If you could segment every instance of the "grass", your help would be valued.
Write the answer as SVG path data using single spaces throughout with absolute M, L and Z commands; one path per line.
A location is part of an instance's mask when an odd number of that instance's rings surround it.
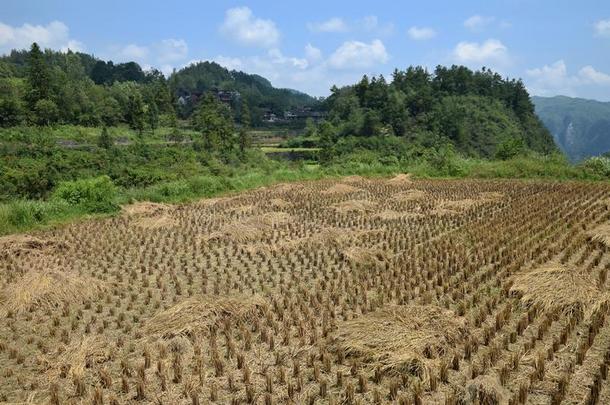
M 278 163 L 265 169 L 256 167 L 232 170 L 227 174 L 209 175 L 197 175 L 184 179 L 160 183 L 145 187 L 119 189 L 116 199 L 117 206 L 139 201 L 145 201 L 175 203 L 185 203 L 204 198 L 219 196 L 283 182 L 290 182 L 334 178 L 350 175 L 359 175 L 367 177 L 381 177 L 408 172 L 419 178 L 539 179 L 596 181 L 607 180 L 604 176 L 587 171 L 584 167 L 571 165 L 560 159 L 552 157 L 518 157 L 504 161 L 491 161 L 455 157 L 441 165 L 434 166 L 429 160 L 419 160 L 408 163 L 369 161 L 347 158 L 342 163 L 325 166 L 314 164 L 291 165 Z M 92 213 L 90 209 L 56 200 L 17 200 L 0 205 L 0 235 L 22 232 L 52 227 L 82 218 L 90 218 Z M 112 215 L 93 212 L 94 216 Z

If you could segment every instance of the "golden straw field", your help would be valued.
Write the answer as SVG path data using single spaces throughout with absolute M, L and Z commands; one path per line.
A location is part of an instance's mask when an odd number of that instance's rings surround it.
M 0 402 L 48 404 L 423 404 L 610 404 L 610 324 L 610 185 L 601 183 L 457 180 L 414 180 L 405 174 L 389 179 L 348 178 L 278 185 L 185 205 L 140 203 L 124 208 L 120 216 L 82 222 L 34 234 L 0 237 Z

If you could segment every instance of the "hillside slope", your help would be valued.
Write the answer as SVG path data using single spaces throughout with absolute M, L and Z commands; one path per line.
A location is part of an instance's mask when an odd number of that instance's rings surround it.
M 408 140 L 410 144 L 418 144 L 428 147 L 449 142 L 460 152 L 468 156 L 490 158 L 498 157 L 503 158 L 528 150 L 543 154 L 554 152 L 556 148 L 551 135 L 534 113 L 534 107 L 522 81 L 505 79 L 490 70 L 472 71 L 464 66 L 440 67 L 430 74 L 424 67 L 410 67 L 404 71 L 395 70 L 391 82 L 387 82 L 383 76 L 363 79 L 355 85 L 332 89 L 332 94 L 326 101 L 329 111 L 330 120 L 336 128 L 338 137 L 369 138 L 379 134 L 396 136 Z
M 600 155 L 610 151 L 610 102 L 606 102 L 561 96 L 547 98 L 543 97 L 532 97 L 537 114 L 552 134 L 556 142 L 572 161 L 578 161 L 591 156 Z

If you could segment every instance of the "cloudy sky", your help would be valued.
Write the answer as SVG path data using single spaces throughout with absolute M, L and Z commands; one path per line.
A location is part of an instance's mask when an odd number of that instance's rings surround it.
M 404 68 L 410 65 L 423 65 L 432 69 L 437 65 L 463 64 L 473 68 L 490 67 L 508 76 L 522 78 L 533 94 L 546 96 L 560 94 L 610 101 L 610 0 L 548 0 L 448 1 L 323 1 L 313 0 L 297 2 L 185 0 L 155 4 L 151 1 L 129 0 L 89 1 L 85 0 L 0 0 L 0 52 L 5 53 L 13 48 L 25 48 L 35 40 L 45 47 L 86 51 L 101 58 L 122 61 L 134 60 L 146 67 L 156 67 L 167 73 L 195 61 L 213 60 L 227 67 L 265 76 L 276 86 L 293 88 L 319 96 L 327 95 L 331 86 L 354 83 L 363 73 L 390 75 L 394 68 Z

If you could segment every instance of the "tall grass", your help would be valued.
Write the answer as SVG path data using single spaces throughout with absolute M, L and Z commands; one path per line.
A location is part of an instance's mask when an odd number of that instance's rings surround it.
M 53 198 L 47 201 L 39 200 L 17 200 L 0 205 L 0 235 L 47 227 L 66 222 L 89 215 L 116 212 L 120 204 L 126 204 L 137 201 L 180 203 L 271 185 L 276 183 L 333 178 L 350 175 L 359 175 L 369 177 L 389 176 L 401 172 L 408 172 L 420 178 L 482 178 L 578 180 L 607 180 L 607 176 L 584 165 L 575 166 L 558 157 L 517 157 L 503 161 L 492 161 L 463 158 L 457 155 L 436 159 L 415 159 L 407 162 L 388 159 L 360 158 L 345 159 L 340 163 L 328 166 L 310 165 L 305 164 L 290 166 L 284 164 L 264 162 L 258 165 L 236 169 L 225 168 L 216 174 L 206 174 L 140 188 L 119 189 L 111 201 L 106 198 L 108 193 L 88 193 L 91 184 L 97 184 L 95 180 L 80 180 L 59 186 L 64 192 L 55 192 L 55 196 L 67 195 L 67 198 Z M 100 197 L 105 201 L 83 201 L 73 196 L 87 196 L 94 199 Z M 104 180 L 105 187 L 112 189 Z M 100 206 L 103 210 L 91 209 Z

